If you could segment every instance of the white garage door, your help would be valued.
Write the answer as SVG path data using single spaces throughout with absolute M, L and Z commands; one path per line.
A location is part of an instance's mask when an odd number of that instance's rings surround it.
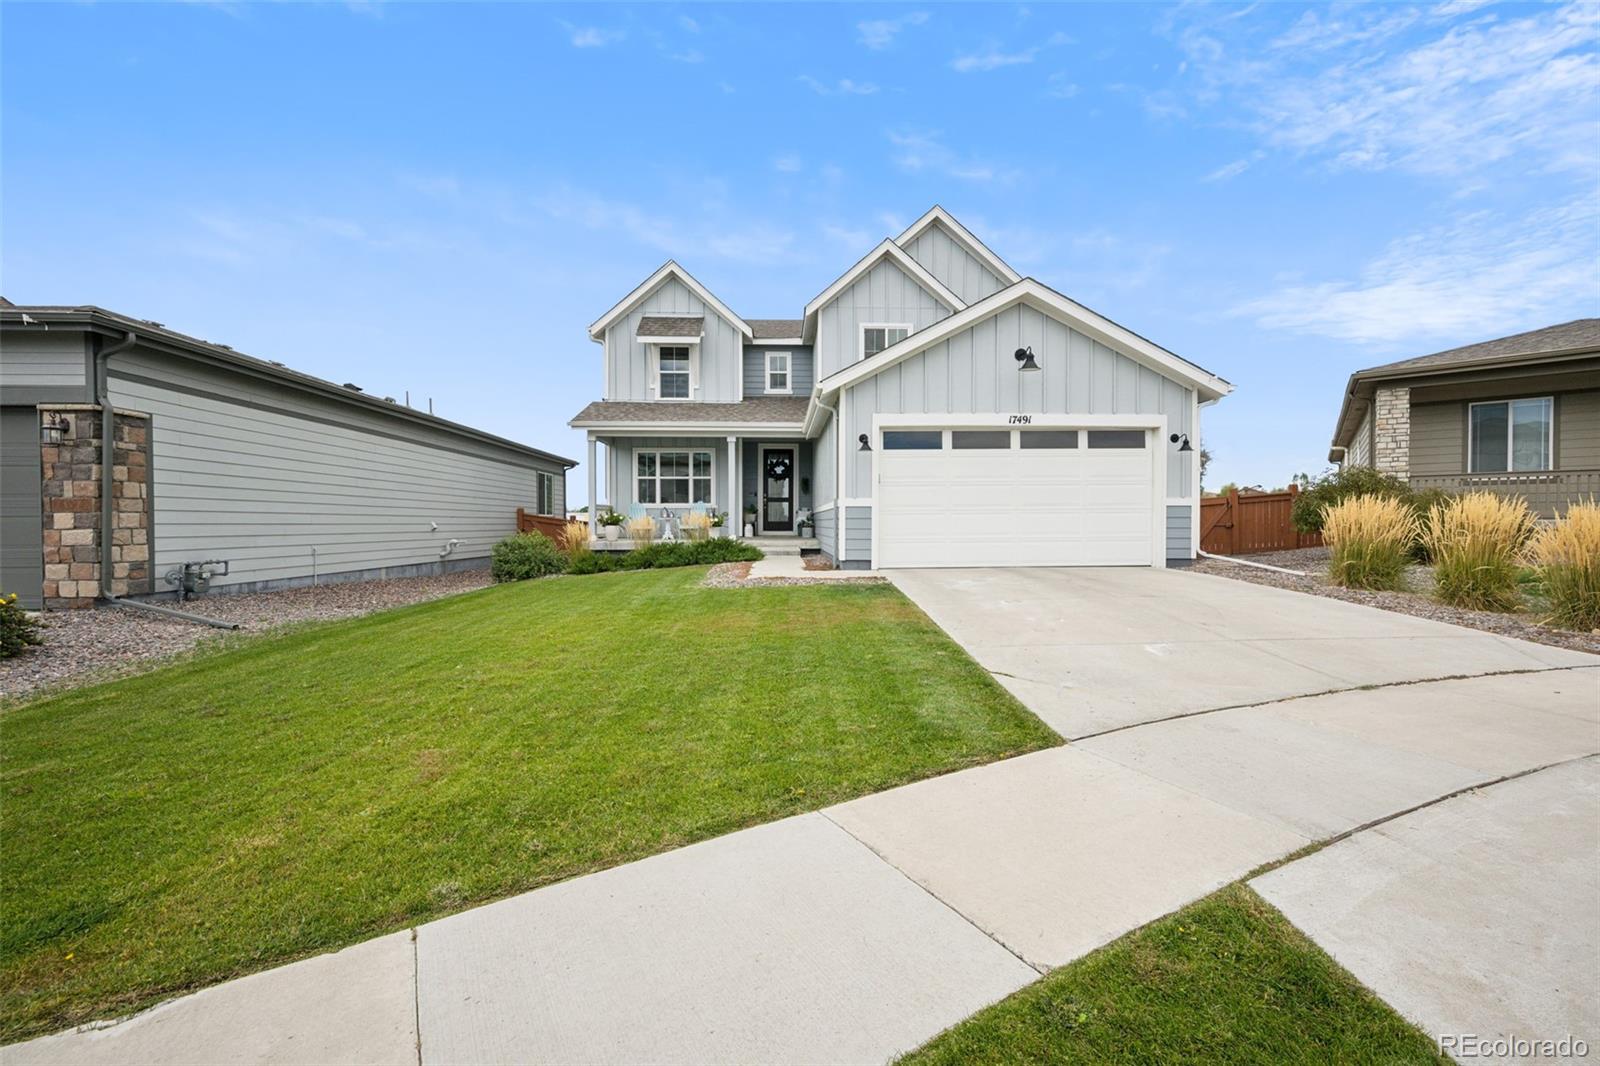
M 1144 429 L 959 429 L 884 429 L 878 455 L 874 517 L 878 567 L 1151 565 L 1154 557 L 1154 476 L 1152 432 Z

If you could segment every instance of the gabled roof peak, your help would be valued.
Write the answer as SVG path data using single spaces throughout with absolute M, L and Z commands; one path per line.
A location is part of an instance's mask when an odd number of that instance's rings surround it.
M 806 305 L 804 313 L 808 329 L 814 315 L 842 291 L 883 259 L 888 258 L 925 288 L 952 311 L 959 311 L 966 306 L 965 302 L 915 260 L 897 242 L 886 238 Z
M 939 204 L 935 205 L 896 238 L 895 243 L 903 247 L 914 240 L 930 227 L 937 225 L 945 229 L 954 240 L 986 265 L 1007 284 L 1013 284 L 1021 279 L 1021 275 L 973 234 L 949 212 Z
M 630 311 L 642 300 L 658 289 L 667 279 L 675 279 L 682 283 L 704 303 L 733 325 L 747 338 L 753 338 L 753 331 L 751 327 L 673 259 L 669 259 L 643 282 L 592 324 L 588 331 L 592 340 L 602 341 L 607 328 Z

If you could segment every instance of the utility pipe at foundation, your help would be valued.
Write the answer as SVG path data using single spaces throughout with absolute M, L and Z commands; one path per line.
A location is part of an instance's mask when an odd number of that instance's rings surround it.
M 1312 576 L 1305 572 L 1239 559 L 1232 557 L 1212 554 L 1198 549 L 1198 555 L 1206 558 L 1283 574 L 1306 577 Z

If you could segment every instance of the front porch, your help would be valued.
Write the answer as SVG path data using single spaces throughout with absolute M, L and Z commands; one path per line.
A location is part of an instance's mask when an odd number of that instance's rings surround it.
M 732 538 L 758 548 L 769 556 L 796 556 L 820 550 L 820 543 L 816 537 L 802 537 L 797 536 L 761 536 Z M 640 542 L 624 537 L 609 541 L 602 536 L 590 540 L 590 548 L 596 551 L 627 552 L 646 545 Z M 652 543 L 662 543 L 659 539 Z

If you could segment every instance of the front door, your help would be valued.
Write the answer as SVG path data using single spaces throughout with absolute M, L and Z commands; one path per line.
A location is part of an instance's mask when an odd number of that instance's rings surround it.
M 763 448 L 761 452 L 762 478 L 762 532 L 793 532 L 794 525 L 795 450 L 791 448 Z

